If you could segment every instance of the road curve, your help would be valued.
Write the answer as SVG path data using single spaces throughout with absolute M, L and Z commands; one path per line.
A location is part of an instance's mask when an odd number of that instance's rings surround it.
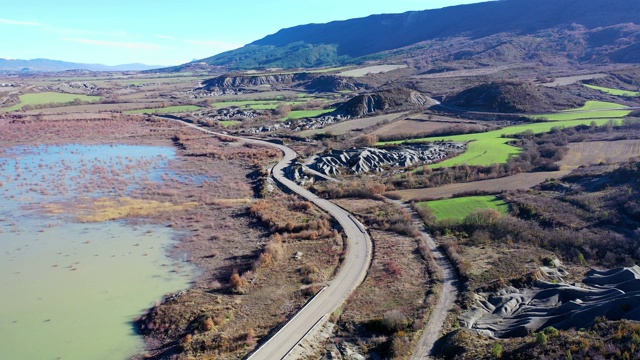
M 315 327 L 319 326 L 328 319 L 327 314 L 333 313 L 364 280 L 369 269 L 372 257 L 372 243 L 363 226 L 346 211 L 327 200 L 322 199 L 284 177 L 283 170 L 298 156 L 293 150 L 285 146 L 260 140 L 231 136 L 207 130 L 187 122 L 175 119 L 169 119 L 203 132 L 214 135 L 235 138 L 248 143 L 264 145 L 279 148 L 284 154 L 284 158 L 272 168 L 272 176 L 275 180 L 293 192 L 310 201 L 327 212 L 338 221 L 347 237 L 347 250 L 340 269 L 332 281 L 286 324 L 247 358 L 253 360 L 263 360 L 284 359 L 291 350 Z

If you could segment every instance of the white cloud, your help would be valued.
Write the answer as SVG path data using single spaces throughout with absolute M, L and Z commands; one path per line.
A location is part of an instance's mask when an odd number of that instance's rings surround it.
M 27 26 L 43 26 L 43 24 L 37 22 L 29 21 L 21 21 L 8 19 L 0 18 L 0 24 L 12 25 Z
M 105 41 L 89 39 L 79 38 L 62 38 L 62 40 L 67 41 L 85 44 L 92 45 L 104 46 L 109 47 L 114 47 L 130 49 L 147 50 L 151 50 L 164 48 L 163 46 L 155 44 L 148 43 L 134 42 L 125 42 Z

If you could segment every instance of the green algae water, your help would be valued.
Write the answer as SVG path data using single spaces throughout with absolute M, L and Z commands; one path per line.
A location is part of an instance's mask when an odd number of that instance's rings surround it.
M 73 199 L 81 188 L 90 188 L 94 195 L 104 196 L 116 188 L 131 189 L 141 182 L 159 178 L 168 159 L 175 155 L 172 148 L 133 146 L 77 146 L 70 147 L 22 148 L 0 153 L 0 295 L 0 359 L 22 360 L 43 359 L 125 359 L 143 351 L 143 341 L 134 331 L 132 320 L 166 294 L 187 288 L 192 276 L 190 268 L 167 257 L 167 248 L 172 245 L 172 229 L 148 225 L 131 226 L 122 222 L 74 223 L 67 214 L 47 215 L 35 210 L 43 204 Z M 101 174 L 103 184 L 99 184 L 92 173 Z M 129 182 L 118 182 L 122 177 L 127 177 Z M 114 174 L 104 175 L 109 167 Z

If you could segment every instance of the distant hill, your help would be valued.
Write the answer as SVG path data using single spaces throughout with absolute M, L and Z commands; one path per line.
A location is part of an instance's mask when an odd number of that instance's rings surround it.
M 512 113 L 525 113 L 555 111 L 563 109 L 579 107 L 585 103 L 583 99 L 568 92 L 549 87 L 538 86 L 531 83 L 513 82 L 503 82 L 501 83 L 488 83 L 472 87 L 450 97 L 445 98 L 442 104 L 447 107 L 456 109 L 487 112 Z
M 174 70 L 206 66 L 242 69 L 276 67 L 287 68 L 341 65 L 369 60 L 399 57 L 404 59 L 418 56 L 434 61 L 454 61 L 466 59 L 501 59 L 510 61 L 541 60 L 552 62 L 554 57 L 561 56 L 572 61 L 638 63 L 640 59 L 638 53 L 640 38 L 640 7 L 637 0 L 502 0 L 440 9 L 396 14 L 375 15 L 363 18 L 319 24 L 303 25 L 285 29 L 238 49 L 169 69 Z
M 67 62 L 55 60 L 43 59 L 24 60 L 4 59 L 0 58 L 0 71 L 7 72 L 54 72 L 72 70 L 105 71 L 140 71 L 153 69 L 163 67 L 161 66 L 153 66 L 142 64 L 127 64 L 114 66 L 110 66 L 98 64 L 87 64 Z

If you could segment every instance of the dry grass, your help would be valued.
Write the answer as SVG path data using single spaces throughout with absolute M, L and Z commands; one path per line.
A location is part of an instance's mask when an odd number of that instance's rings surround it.
M 514 190 L 527 189 L 537 185 L 551 178 L 559 178 L 569 173 L 569 171 L 558 171 L 554 172 L 545 172 L 523 173 L 501 178 L 471 182 L 451 184 L 438 187 L 392 191 L 385 194 L 404 201 L 421 200 L 429 200 L 447 198 L 451 197 L 456 194 L 478 191 L 489 193 L 499 193 L 506 190 Z
M 161 202 L 153 200 L 140 199 L 136 199 L 128 197 L 122 197 L 115 199 L 108 198 L 90 199 L 84 203 L 77 204 L 73 210 L 76 214 L 78 221 L 83 222 L 101 222 L 126 218 L 139 217 L 148 217 L 163 212 L 179 212 L 190 208 L 197 207 L 199 204 L 195 202 L 191 202 L 180 204 L 174 204 L 170 202 Z M 46 207 L 55 212 L 60 210 L 59 205 L 49 205 Z
M 389 347 L 389 352 L 395 352 L 396 356 L 401 354 L 401 349 L 412 348 L 408 344 L 414 341 L 415 330 L 420 329 L 424 318 L 430 306 L 427 296 L 430 290 L 428 265 L 420 255 L 417 239 L 387 231 L 373 230 L 366 215 L 362 217 L 369 228 L 369 232 L 374 245 L 373 260 L 366 279 L 357 289 L 347 302 L 339 320 L 340 328 L 337 335 L 339 339 L 357 341 L 365 352 L 374 351 L 386 359 L 385 354 L 380 353 L 381 348 Z M 391 212 L 383 201 L 356 199 L 336 200 L 339 205 L 356 214 L 375 214 L 380 217 L 387 217 Z M 395 319 L 394 329 L 390 332 L 387 321 Z M 379 349 L 373 350 L 380 345 Z
M 633 157 L 640 156 L 640 140 L 622 140 L 618 141 L 601 141 L 574 143 L 568 144 L 569 151 L 560 163 L 563 170 L 570 170 L 578 167 L 583 166 L 601 163 L 617 163 L 626 161 Z

